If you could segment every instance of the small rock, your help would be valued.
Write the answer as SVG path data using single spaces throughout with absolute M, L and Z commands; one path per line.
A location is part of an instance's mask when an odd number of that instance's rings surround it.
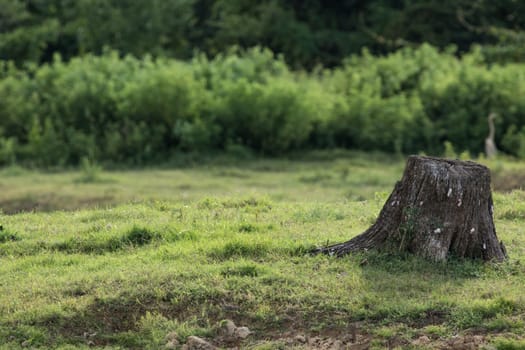
M 178 335 L 175 331 L 169 333 L 165 336 L 165 340 L 167 343 L 165 344 L 165 348 L 168 349 L 176 349 L 179 345 Z
M 317 337 L 313 337 L 308 340 L 308 344 L 311 346 L 314 346 L 320 344 L 322 340 L 320 339 L 322 338 Z
M 237 328 L 235 324 L 232 320 L 224 320 L 222 324 L 222 330 L 226 336 L 227 335 L 229 337 L 233 337 Z
M 248 337 L 252 332 L 250 331 L 248 327 L 238 327 L 234 330 L 234 334 L 235 338 L 240 339 L 244 339 Z
M 166 349 L 177 349 L 177 348 L 179 344 L 179 342 L 177 341 L 170 341 L 166 343 L 164 347 Z
M 363 343 L 359 343 L 351 344 L 347 345 L 347 349 L 350 350 L 366 350 L 370 349 L 370 344 L 369 342 L 365 342 Z
M 339 340 L 335 340 L 332 345 L 332 348 L 335 350 L 339 350 L 344 348 L 343 342 Z
M 425 345 L 430 343 L 430 341 L 429 337 L 425 336 L 424 336 L 419 337 L 419 338 L 412 342 L 413 345 Z
M 320 348 L 323 349 L 331 349 L 332 342 L 329 340 L 323 340 L 325 341 L 321 342 Z
M 165 336 L 165 341 L 177 341 L 178 343 L 178 334 L 174 331 L 173 331 L 169 333 Z
M 220 323 L 220 327 L 219 331 L 225 341 L 230 342 L 234 342 L 245 339 L 252 333 L 248 327 L 237 327 L 232 320 L 225 320 Z
M 183 349 L 192 350 L 213 350 L 217 349 L 215 346 L 201 338 L 196 336 L 189 336 L 186 343 L 183 347 Z
M 484 340 L 483 336 L 479 335 L 475 335 L 474 337 L 473 335 L 473 342 L 477 345 L 481 344 L 485 341 Z
M 97 334 L 97 332 L 91 332 L 93 333 L 87 332 L 83 332 L 83 337 L 86 338 L 92 338 L 96 336 Z
M 296 335 L 294 338 L 295 341 L 301 343 L 306 343 L 306 339 L 304 335 Z

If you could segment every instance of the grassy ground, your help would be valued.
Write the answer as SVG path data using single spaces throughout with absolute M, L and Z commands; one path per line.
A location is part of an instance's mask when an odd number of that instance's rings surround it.
M 363 231 L 373 222 L 395 181 L 400 178 L 404 165 L 402 159 L 344 154 L 311 154 L 307 159 L 285 160 L 251 160 L 240 163 L 217 160 L 173 170 L 152 170 L 92 173 L 80 172 L 45 174 L 10 168 L 0 171 L 0 225 L 0 349 L 49 348 L 164 349 L 171 336 L 182 343 L 190 335 L 199 335 L 221 346 L 233 346 L 220 337 L 220 320 L 230 319 L 254 332 L 246 340 L 237 345 L 253 349 L 295 348 L 469 348 L 525 349 L 525 256 L 525 191 L 495 192 L 495 218 L 498 237 L 505 242 L 511 260 L 499 265 L 460 261 L 435 264 L 410 256 L 394 256 L 370 252 L 339 259 L 305 254 L 311 247 L 345 240 Z M 492 168 L 496 190 L 520 186 L 524 164 L 500 161 L 487 164 Z

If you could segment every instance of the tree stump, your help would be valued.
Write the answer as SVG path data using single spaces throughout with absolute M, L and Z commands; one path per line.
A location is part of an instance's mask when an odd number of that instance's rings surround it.
M 401 182 L 397 182 L 393 191 L 384 205 L 375 224 L 361 234 L 346 242 L 316 249 L 313 253 L 323 253 L 339 256 L 356 251 L 374 249 L 413 253 L 435 261 L 442 261 L 450 257 L 481 259 L 488 261 L 503 261 L 507 256 L 503 243 L 498 241 L 493 221 L 493 204 L 490 186 L 490 173 L 487 167 L 473 162 L 418 156 L 409 156 Z

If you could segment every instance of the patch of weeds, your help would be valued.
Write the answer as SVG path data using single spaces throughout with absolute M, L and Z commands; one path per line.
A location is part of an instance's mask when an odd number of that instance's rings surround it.
M 317 248 L 318 248 L 316 245 L 312 244 L 300 244 L 300 245 L 288 247 L 284 252 L 293 257 L 303 257 L 303 256 L 311 254 L 311 252 Z
M 224 268 L 221 272 L 221 275 L 224 277 L 236 276 L 247 277 L 256 277 L 259 275 L 259 271 L 256 265 L 250 264 L 246 264 L 248 265 L 234 266 Z
M 424 333 L 429 335 L 434 338 L 444 337 L 448 334 L 448 330 L 444 325 L 440 324 L 434 324 L 426 326 L 422 329 Z
M 499 316 L 494 319 L 489 321 L 486 325 L 486 328 L 491 331 L 502 332 L 502 331 L 519 330 L 524 329 L 525 323 L 521 320 L 508 317 L 504 316 Z
M 196 207 L 199 209 L 214 209 L 220 207 L 220 202 L 215 198 L 205 198 L 201 200 L 200 200 Z
M 0 243 L 5 243 L 7 242 L 18 241 L 22 239 L 16 234 L 4 229 L 2 225 L 0 225 Z
M 215 284 L 205 284 L 198 281 L 193 282 L 189 281 L 186 286 L 170 294 L 170 305 L 179 310 L 191 310 L 195 311 L 194 307 L 201 308 L 204 306 L 204 309 L 222 303 L 227 297 L 228 292 Z M 192 286 L 188 284 L 193 283 Z
M 406 251 L 408 247 L 411 243 L 414 238 L 416 227 L 418 221 L 419 213 L 419 208 L 410 206 L 403 209 L 402 217 L 402 221 L 397 235 L 392 235 L 393 244 L 396 245 L 392 248 L 396 248 L 400 251 Z
M 504 338 L 496 338 L 493 342 L 493 343 L 497 350 L 525 350 L 525 340 L 506 339 Z
M 144 349 L 147 345 L 151 343 L 151 339 L 148 339 L 142 335 L 136 333 L 134 330 L 132 331 L 116 332 L 108 334 L 103 337 L 103 341 L 114 344 L 118 344 L 118 345 L 128 349 Z
M 50 341 L 49 336 L 46 328 L 29 325 L 18 325 L 17 327 L 9 332 L 12 339 L 17 342 L 24 344 L 24 347 L 31 347 L 29 348 L 44 346 Z
M 363 216 L 362 216 L 358 218 L 359 222 L 363 224 L 370 225 L 374 224 L 377 220 L 377 215 L 375 214 L 369 214 L 371 215 Z
M 91 160 L 87 157 L 83 157 L 80 164 L 81 176 L 75 182 L 82 183 L 96 183 L 101 181 L 102 179 L 101 177 L 102 167 L 95 162 Z
M 393 253 L 388 251 L 382 252 L 383 251 L 370 250 L 369 252 L 354 255 L 357 259 L 366 260 L 365 268 L 384 270 L 386 272 L 394 274 L 412 272 L 419 272 L 427 270 L 433 272 L 438 266 L 420 257 L 405 253 Z
M 159 313 L 155 312 L 151 312 L 147 311 L 144 316 L 143 315 L 137 323 L 138 334 L 134 333 L 141 337 L 149 340 L 149 343 L 153 343 L 159 346 L 166 344 L 166 335 L 172 332 L 171 340 L 181 340 L 174 336 L 176 334 L 172 331 L 178 328 L 178 322 L 175 320 L 171 320 Z
M 199 238 L 198 234 L 193 231 L 189 230 L 178 231 L 178 230 L 169 229 L 164 235 L 163 234 L 164 238 L 167 242 L 188 241 L 197 241 L 200 239 Z
M 326 219 L 330 216 L 330 212 L 326 209 L 318 206 L 307 211 L 302 211 L 294 213 L 294 218 L 298 221 L 304 223 L 322 221 L 320 220 Z
M 460 329 L 465 329 L 479 326 L 484 323 L 485 320 L 498 316 L 511 314 L 519 308 L 516 302 L 501 297 L 494 300 L 479 301 L 468 307 L 459 309 L 452 312 L 451 317 L 453 325 Z
M 70 253 L 74 253 L 101 254 L 107 252 L 112 252 L 131 246 L 142 246 L 150 243 L 154 240 L 160 238 L 160 234 L 143 227 L 134 226 L 133 228 L 123 235 L 109 238 L 102 236 L 89 236 L 78 238 L 73 238 L 66 241 L 57 243 L 52 245 L 51 248 Z
M 272 206 L 271 202 L 267 199 L 261 198 L 250 197 L 248 198 L 241 198 L 243 199 L 232 198 L 224 200 L 219 200 L 215 198 L 205 198 L 200 201 L 197 205 L 197 209 L 215 209 L 222 208 L 229 209 L 252 208 L 256 208 L 265 211 L 271 210 Z
M 383 338 L 391 338 L 397 335 L 399 331 L 398 327 L 396 325 L 392 326 L 384 326 L 377 329 L 372 332 L 377 336 Z
M 154 200 L 153 202 L 149 203 L 152 207 L 159 211 L 164 212 L 170 211 L 171 210 L 175 211 L 176 210 L 180 210 L 180 208 L 175 209 L 173 208 L 173 204 L 163 200 Z
M 64 288 L 62 292 L 65 295 L 75 297 L 80 297 L 89 294 L 92 290 L 92 288 L 88 283 L 84 282 L 74 282 L 69 286 Z
M 338 221 L 343 220 L 347 217 L 346 216 L 343 212 L 339 211 L 338 211 L 334 213 L 334 219 Z
M 214 249 L 209 254 L 210 257 L 215 259 L 224 260 L 230 259 L 235 257 L 256 258 L 261 258 L 267 255 L 269 251 L 269 247 L 267 245 L 259 243 L 230 242 L 221 247 Z
M 264 276 L 262 276 L 260 281 L 262 284 L 270 286 L 274 286 L 275 288 L 279 288 L 283 286 L 296 286 L 297 284 L 296 280 L 290 277 L 289 277 L 268 274 Z
M 486 272 L 487 265 L 480 260 L 461 259 L 451 256 L 446 264 L 442 265 L 443 271 L 446 275 L 457 277 L 468 278 L 478 278 L 484 276 Z
M 264 225 L 246 222 L 242 223 L 237 226 L 237 231 L 241 233 L 250 233 L 261 232 L 270 231 L 274 229 L 274 225 L 272 224 Z
M 378 206 L 379 206 L 383 205 L 386 201 L 389 195 L 389 193 L 385 191 L 376 191 L 378 192 L 374 192 L 374 200 Z
M 118 237 L 113 237 L 108 239 L 91 237 L 85 237 L 81 238 L 73 238 L 63 242 L 56 243 L 50 246 L 53 249 L 69 253 L 101 254 L 107 252 L 113 252 L 123 248 L 123 240 Z
M 501 263 L 497 263 L 490 265 L 490 269 L 487 270 L 487 272 L 492 273 L 496 276 L 501 277 L 506 277 L 514 275 L 519 275 L 525 271 L 521 265 L 519 260 L 514 261 L 514 262 L 507 260 Z
M 249 223 L 241 223 L 238 227 L 238 231 L 242 233 L 252 233 L 257 232 L 259 231 L 259 227 L 256 225 Z
M 225 208 L 236 208 L 255 207 L 263 209 L 271 209 L 271 203 L 269 200 L 261 198 L 249 197 L 250 198 L 238 199 L 229 199 L 222 202 L 222 206 Z
M 131 230 L 126 233 L 122 238 L 122 242 L 136 246 L 140 246 L 145 245 L 151 243 L 155 239 L 159 238 L 160 236 L 159 234 L 149 229 L 144 227 L 134 226 Z

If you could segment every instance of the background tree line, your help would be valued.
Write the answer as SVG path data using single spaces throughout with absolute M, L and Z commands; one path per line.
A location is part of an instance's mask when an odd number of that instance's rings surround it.
M 374 1 L 192 0 L 0 0 L 0 166 L 16 163 L 41 167 L 75 165 L 86 158 L 99 162 L 137 165 L 168 160 L 181 152 L 227 151 L 239 154 L 256 153 L 273 155 L 295 150 L 336 147 L 403 153 L 442 153 L 445 141 L 451 142 L 457 150 L 480 154 L 488 129 L 486 118 L 489 112 L 498 112 L 496 142 L 506 153 L 525 158 L 525 73 L 523 35 L 525 3 L 518 1 Z
M 524 64 L 487 65 L 479 48 L 459 58 L 452 52 L 441 52 L 428 44 L 415 49 L 407 48 L 379 57 L 366 52 L 346 59 L 341 66 L 309 73 L 292 71 L 281 57 L 266 49 L 235 50 L 209 58 L 201 54 L 189 61 L 121 56 L 116 52 L 108 52 L 100 56 L 87 55 L 65 62 L 57 55 L 52 63 L 22 70 L 7 62 L 0 71 L 0 164 L 20 163 L 39 166 L 78 164 L 84 157 L 106 163 L 141 164 L 166 161 L 181 152 L 200 152 L 213 150 L 274 155 L 293 150 L 334 147 L 404 153 L 424 152 L 442 154 L 444 141 L 452 142 L 457 151 L 468 151 L 475 156 L 483 151 L 484 139 L 488 133 L 487 116 L 489 111 L 498 112 L 496 141 L 504 151 L 521 157 L 525 156 L 525 72 Z
M 146 1 L 126 0 L 0 0 L 0 59 L 15 61 L 19 65 L 28 62 L 42 63 L 51 61 L 54 53 L 59 52 L 65 60 L 88 52 L 100 54 L 106 46 L 124 54 L 165 56 L 182 59 L 190 59 L 196 50 L 211 55 L 223 52 L 233 45 L 246 48 L 258 45 L 284 55 L 286 62 L 294 68 L 311 68 L 318 64 L 328 67 L 339 65 L 346 56 L 358 53 L 366 46 L 374 54 L 389 52 L 407 46 L 414 46 L 426 42 L 440 48 L 455 44 L 461 52 L 468 51 L 473 43 L 483 44 L 488 55 L 498 60 L 523 60 L 525 53 L 522 31 L 525 26 L 525 2 L 514 0 L 319 0 L 150 0 Z

